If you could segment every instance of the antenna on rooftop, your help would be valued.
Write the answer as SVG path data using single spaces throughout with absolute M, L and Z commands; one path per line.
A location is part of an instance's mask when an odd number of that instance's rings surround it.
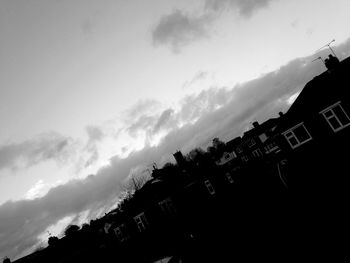
M 334 39 L 328 43 L 317 50 L 315 51 L 317 52 L 322 49 L 328 46 L 328 47 L 336 58 L 338 58 L 335 53 L 333 49 L 332 49 L 330 45 L 332 45 L 330 44 L 336 40 Z
M 313 62 L 317 60 L 321 60 L 325 65 L 325 61 L 321 58 L 323 57 L 319 57 L 315 59 L 310 62 Z

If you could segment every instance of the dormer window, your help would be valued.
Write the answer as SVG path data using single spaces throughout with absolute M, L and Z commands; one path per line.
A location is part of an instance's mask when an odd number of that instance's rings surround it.
M 334 132 L 336 132 L 350 125 L 350 120 L 348 116 L 342 107 L 340 103 L 341 102 L 338 102 L 320 112 L 324 117 Z
M 288 142 L 293 149 L 298 147 L 303 144 L 311 140 L 312 138 L 307 129 L 306 128 L 303 123 L 300 123 L 283 133 Z

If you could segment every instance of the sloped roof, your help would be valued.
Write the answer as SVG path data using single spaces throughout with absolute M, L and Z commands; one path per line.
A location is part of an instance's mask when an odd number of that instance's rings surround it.
M 248 131 L 244 133 L 242 140 L 243 139 L 250 138 L 261 134 L 271 129 L 275 126 L 277 125 L 278 121 L 279 118 L 272 118 L 260 124 L 258 125 L 260 126 L 255 127 Z
M 331 71 L 326 71 L 315 77 L 307 83 L 291 106 L 288 110 L 279 126 L 280 128 L 291 123 L 295 120 L 302 120 L 319 113 L 322 110 L 332 101 L 336 103 L 339 99 L 347 96 L 347 89 L 349 89 L 350 83 L 349 72 L 350 74 L 350 56 L 342 61 L 340 63 L 336 68 Z

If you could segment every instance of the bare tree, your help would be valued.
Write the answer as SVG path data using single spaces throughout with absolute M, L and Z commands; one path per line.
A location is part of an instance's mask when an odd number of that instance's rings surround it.
M 146 176 L 141 176 L 135 177 L 137 176 L 132 175 L 130 179 L 125 186 L 126 191 L 132 193 L 137 191 L 141 189 L 143 186 L 148 180 Z

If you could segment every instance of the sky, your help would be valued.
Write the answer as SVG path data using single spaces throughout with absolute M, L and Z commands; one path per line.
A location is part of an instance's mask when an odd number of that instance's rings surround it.
M 287 110 L 305 84 L 326 69 L 320 60 L 312 61 L 320 56 L 326 57 L 330 51 L 325 45 L 334 40 L 330 45 L 341 60 L 350 55 L 350 1 L 346 0 L 151 0 L 27 0 L 1 0 L 0 5 L 0 252 L 0 257 L 18 258 L 47 243 L 48 232 L 59 236 L 63 228 L 72 223 L 81 224 L 102 215 L 116 205 L 127 181 L 132 176 L 142 176 L 149 173 L 154 161 L 159 167 L 168 161 L 175 162 L 171 155 L 179 149 L 185 153 L 196 147 L 206 148 L 215 136 L 227 142 L 249 129 L 254 121 L 262 122 Z

